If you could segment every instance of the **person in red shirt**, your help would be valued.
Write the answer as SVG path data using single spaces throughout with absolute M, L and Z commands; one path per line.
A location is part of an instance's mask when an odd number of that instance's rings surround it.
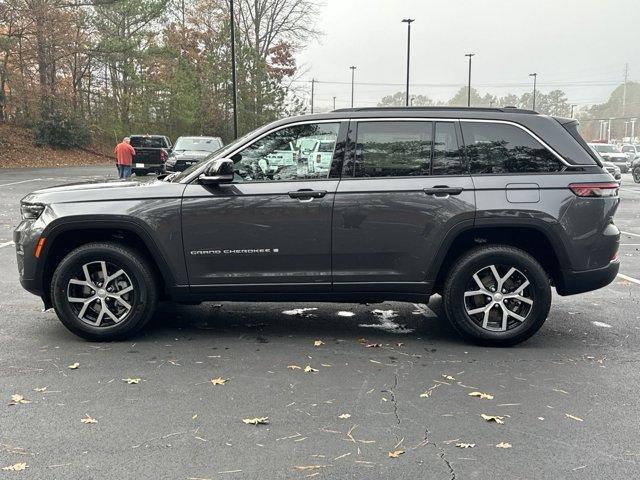
M 132 166 L 132 160 L 136 150 L 130 145 L 130 137 L 125 137 L 121 143 L 116 146 L 114 151 L 116 158 L 116 164 L 118 171 L 118 179 L 125 180 L 131 176 Z

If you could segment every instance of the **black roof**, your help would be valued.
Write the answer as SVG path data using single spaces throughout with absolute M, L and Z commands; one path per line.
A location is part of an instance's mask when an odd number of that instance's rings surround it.
M 493 112 L 512 113 L 537 114 L 538 112 L 532 110 L 516 108 L 511 106 L 491 108 L 489 107 L 470 107 L 448 106 L 423 106 L 397 107 L 364 107 L 344 108 L 333 110 L 333 112 L 359 112 L 382 111 L 443 111 L 454 112 L 458 111 L 465 112 Z

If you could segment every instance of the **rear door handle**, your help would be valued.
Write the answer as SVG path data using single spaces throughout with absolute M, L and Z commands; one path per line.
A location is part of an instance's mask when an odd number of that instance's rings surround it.
M 327 191 L 319 190 L 311 190 L 307 189 L 307 190 L 302 189 L 302 190 L 288 192 L 288 195 L 292 198 L 304 200 L 310 200 L 316 198 L 320 198 L 324 197 L 327 193 Z
M 432 188 L 424 188 L 423 190 L 425 194 L 439 197 L 442 196 L 442 197 L 450 195 L 458 195 L 462 193 L 463 189 L 462 187 L 436 186 Z

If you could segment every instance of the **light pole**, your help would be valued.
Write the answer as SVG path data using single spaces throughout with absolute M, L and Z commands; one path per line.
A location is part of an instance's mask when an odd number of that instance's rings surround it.
M 625 138 L 628 137 L 628 126 L 630 122 L 628 121 L 626 121 L 624 122 L 625 126 Z
M 528 75 L 534 78 L 533 89 L 533 103 L 532 110 L 534 110 L 535 111 L 536 95 L 537 74 L 538 73 L 532 73 Z
M 315 113 L 314 112 L 314 95 L 315 79 L 312 78 L 311 83 L 311 114 Z
M 635 143 L 635 123 L 637 119 L 636 118 L 632 118 L 631 121 L 631 143 Z
M 610 118 L 608 123 L 607 134 L 607 143 L 610 143 L 611 141 L 611 125 L 613 118 Z
M 409 87 L 410 65 L 410 49 L 411 27 L 411 23 L 415 21 L 414 19 L 407 19 L 402 20 L 403 23 L 407 23 L 408 30 L 407 31 L 407 60 L 406 65 L 407 63 L 406 70 L 406 106 L 409 106 Z
M 238 126 L 237 103 L 237 93 L 236 70 L 235 40 L 234 0 L 230 0 L 230 24 L 231 46 L 232 80 L 232 92 L 233 114 L 233 131 L 234 139 L 238 138 Z
M 571 111 L 570 118 L 574 118 L 574 107 L 577 105 L 572 104 L 571 107 Z
M 337 109 L 336 108 L 336 96 L 333 96 L 333 110 Z
M 356 67 L 357 66 L 352 66 L 348 67 L 351 69 L 351 108 L 353 108 L 354 104 L 354 75 Z
M 470 107 L 471 91 L 471 69 L 472 57 L 476 55 L 473 53 L 469 53 L 464 55 L 469 58 L 468 63 L 468 89 L 467 102 L 467 106 Z
M 603 120 L 599 120 L 599 133 L 598 140 L 602 140 L 604 137 L 605 127 L 605 123 L 607 123 Z

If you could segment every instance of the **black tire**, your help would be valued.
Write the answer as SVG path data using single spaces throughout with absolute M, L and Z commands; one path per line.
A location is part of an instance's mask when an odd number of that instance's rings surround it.
M 149 172 L 149 170 L 143 169 L 145 170 L 139 169 L 135 169 L 137 170 L 132 170 L 132 174 L 138 176 L 146 176 Z
M 524 341 L 537 332 L 545 322 L 549 312 L 551 301 L 551 291 L 549 278 L 545 270 L 531 255 L 514 247 L 498 245 L 476 247 L 458 259 L 453 266 L 445 282 L 443 300 L 445 312 L 450 322 L 463 338 L 471 342 L 482 345 L 500 347 L 512 346 Z M 469 292 L 468 288 L 475 288 L 474 274 L 490 270 L 491 264 L 504 269 L 498 275 L 512 267 L 518 270 L 506 282 L 515 282 L 516 288 L 510 287 L 514 294 L 520 294 L 519 298 L 526 296 L 534 303 L 530 305 L 513 299 L 503 300 L 503 305 L 494 305 L 499 292 L 491 293 L 491 297 L 483 294 L 475 294 L 482 298 L 472 295 L 465 298 L 465 292 Z M 484 303 L 493 305 L 497 313 L 488 313 L 499 322 L 503 321 L 502 314 L 506 315 L 509 326 L 504 331 L 490 331 L 481 325 L 486 310 L 473 316 L 468 313 L 469 301 L 479 302 L 481 308 Z M 513 314 L 516 308 L 525 321 L 516 320 L 504 312 L 508 305 Z M 526 289 L 519 291 L 519 285 L 524 284 L 524 280 L 530 281 Z
M 158 298 L 157 281 L 153 270 L 144 257 L 134 250 L 113 242 L 98 242 L 84 245 L 73 250 L 59 263 L 52 277 L 51 286 L 51 297 L 54 308 L 60 320 L 72 333 L 91 341 L 108 341 L 128 338 L 143 328 L 153 315 Z M 100 262 L 105 262 L 114 270 L 122 269 L 127 275 L 125 285 L 130 281 L 132 295 L 126 297 L 130 307 L 129 311 L 121 316 L 117 323 L 107 317 L 102 326 L 96 326 L 81 320 L 74 309 L 83 304 L 75 303 L 68 300 L 69 289 L 77 288 L 84 289 L 83 286 L 70 286 L 70 280 L 74 278 L 81 280 L 87 276 L 79 277 L 78 272 L 84 272 L 83 265 L 95 263 L 100 266 Z M 102 302 L 109 302 L 114 306 L 113 299 L 97 299 L 87 310 L 92 313 L 92 308 L 102 307 Z M 104 289 L 95 290 L 86 286 L 89 291 L 86 295 L 102 293 Z M 122 305 L 116 304 L 114 309 L 123 309 Z
M 636 183 L 640 183 L 640 168 L 636 168 L 632 170 L 632 174 L 634 182 Z

